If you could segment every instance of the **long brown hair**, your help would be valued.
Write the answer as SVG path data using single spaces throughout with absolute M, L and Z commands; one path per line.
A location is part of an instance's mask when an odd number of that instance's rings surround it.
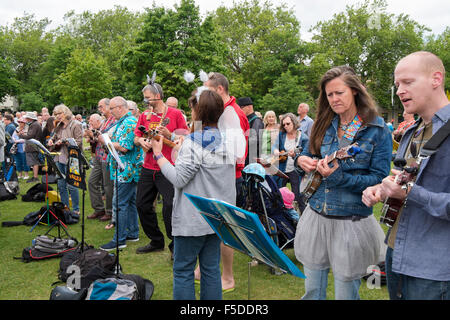
M 325 88 L 328 82 L 338 77 L 357 94 L 354 96 L 357 112 L 363 121 L 363 125 L 373 120 L 378 114 L 377 106 L 374 100 L 363 85 L 360 79 L 352 68 L 348 66 L 340 66 L 330 69 L 325 73 L 320 81 L 319 86 L 320 93 L 317 102 L 317 115 L 312 128 L 310 139 L 310 152 L 314 155 L 320 155 L 320 149 L 326 130 L 327 130 L 336 114 L 332 109 L 328 101 Z

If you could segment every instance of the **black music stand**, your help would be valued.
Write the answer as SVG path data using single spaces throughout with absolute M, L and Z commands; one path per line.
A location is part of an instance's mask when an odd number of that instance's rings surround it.
M 116 219 L 115 223 L 116 243 L 116 274 L 119 274 L 121 271 L 119 260 L 119 236 L 118 232 L 119 222 L 119 212 L 120 210 L 118 204 L 118 178 L 119 168 L 124 171 L 125 167 L 121 160 L 108 135 L 103 133 L 104 142 L 112 158 L 116 163 L 115 174 L 115 180 L 116 202 Z
M 80 251 L 83 252 L 85 244 L 85 202 L 86 184 L 85 180 L 86 176 L 86 172 L 90 167 L 89 161 L 85 157 L 73 138 L 67 139 L 68 144 L 69 156 L 67 165 L 68 171 L 65 179 L 67 183 L 77 188 L 82 190 L 82 200 L 81 221 L 82 235 L 80 245 Z
M 64 179 L 65 175 L 60 171 L 52 156 L 57 154 L 51 152 L 37 140 L 33 139 L 28 139 L 26 143 L 33 146 L 36 151 L 44 155 L 44 161 L 45 161 L 44 165 L 47 169 L 46 170 L 46 202 L 47 208 L 44 214 L 43 213 L 36 223 L 30 230 L 31 233 L 37 225 L 42 221 L 44 217 L 47 217 L 47 225 L 50 225 L 50 213 L 55 220 L 55 225 L 57 222 L 58 226 L 62 226 L 67 233 L 66 226 L 59 218 L 55 213 L 50 210 L 49 202 L 48 185 L 48 172 L 50 166 L 56 173 L 56 175 Z M 52 227 L 49 231 L 54 227 Z M 60 232 L 57 233 L 60 234 Z

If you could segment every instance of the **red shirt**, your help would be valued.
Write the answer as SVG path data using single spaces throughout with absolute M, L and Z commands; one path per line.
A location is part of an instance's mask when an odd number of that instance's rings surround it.
M 174 132 L 179 135 L 188 133 L 188 128 L 185 120 L 183 115 L 179 109 L 168 107 L 166 118 L 170 119 L 169 123 L 166 127 L 170 132 Z M 135 134 L 138 137 L 142 137 L 143 133 L 138 129 L 141 125 L 145 126 L 146 130 L 151 130 L 156 128 L 159 124 L 161 120 L 162 113 L 159 113 L 158 116 L 154 115 L 151 116 L 150 120 L 147 120 L 148 111 L 144 111 L 140 116 L 136 125 Z M 145 156 L 143 167 L 147 169 L 154 170 L 161 170 L 156 161 L 153 157 L 153 152 L 151 149 Z M 168 159 L 172 164 L 174 163 L 171 157 L 172 152 L 172 148 L 168 146 L 163 144 L 162 153 L 166 159 Z
M 235 97 L 231 96 L 230 100 L 224 105 L 225 109 L 228 106 L 232 106 L 237 114 L 240 120 L 240 125 L 242 129 L 245 136 L 246 142 L 246 149 L 245 154 L 243 158 L 238 160 L 236 164 L 236 179 L 240 178 L 242 175 L 242 170 L 244 169 L 245 165 L 245 160 L 247 156 L 248 152 L 248 138 L 250 126 L 246 115 L 245 114 L 237 104 L 236 101 Z

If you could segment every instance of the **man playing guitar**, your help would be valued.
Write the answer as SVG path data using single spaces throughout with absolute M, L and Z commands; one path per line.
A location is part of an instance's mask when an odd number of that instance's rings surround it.
M 414 300 L 433 299 L 450 299 L 449 286 L 450 288 L 450 257 L 449 253 L 450 235 L 450 172 L 447 167 L 450 157 L 450 139 L 448 139 L 448 122 L 450 118 L 450 104 L 444 89 L 445 69 L 441 60 L 430 52 L 415 52 L 400 60 L 394 73 L 397 92 L 406 112 L 419 115 L 421 119 L 406 131 L 399 147 L 397 157 L 403 157 L 410 166 L 414 161 L 420 164 L 415 182 L 399 185 L 397 176 L 402 172 L 397 168 L 392 170 L 393 175 L 383 179 L 382 183 L 368 188 L 363 192 L 362 201 L 369 207 L 380 201 L 391 198 L 403 201 L 404 205 L 388 236 L 388 249 L 386 255 L 386 264 L 388 291 L 391 299 L 410 299 Z M 432 143 L 434 151 L 428 148 L 427 139 Z M 437 137 L 439 142 L 435 143 Z

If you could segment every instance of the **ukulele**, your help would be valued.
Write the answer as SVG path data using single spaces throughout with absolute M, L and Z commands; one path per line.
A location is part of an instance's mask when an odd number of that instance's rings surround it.
M 392 198 L 388 198 L 384 201 L 381 213 L 380 222 L 387 225 L 387 226 L 392 227 L 397 219 L 400 211 L 404 204 L 405 200 L 403 200 Z M 393 162 L 395 166 L 403 168 L 403 170 L 396 176 L 394 181 L 399 185 L 404 186 L 405 190 L 408 186 L 408 183 L 414 181 L 418 173 L 419 165 L 415 162 L 410 166 L 406 166 L 406 160 L 402 159 L 397 159 Z
M 161 137 L 159 134 L 161 133 L 156 129 L 150 130 L 146 130 L 145 126 L 141 125 L 137 129 L 142 132 L 143 136 L 146 140 L 147 141 L 149 141 L 154 138 L 158 141 L 159 141 Z M 163 143 L 168 146 L 172 148 L 176 146 L 176 144 L 170 140 L 167 139 L 163 137 Z M 165 127 L 170 123 L 170 119 L 169 118 L 165 118 L 161 121 L 160 125 Z M 141 148 L 145 151 L 143 152 L 149 152 L 149 149 L 143 147 Z
M 321 174 L 316 170 L 306 173 L 301 182 L 300 188 L 300 192 L 303 196 L 307 202 L 311 197 L 318 189 L 321 183 L 323 178 Z M 336 151 L 332 154 L 328 156 L 328 164 L 329 164 L 336 159 L 340 159 L 340 160 L 353 157 L 357 154 L 361 152 L 361 150 L 357 143 L 355 143 L 340 149 Z

